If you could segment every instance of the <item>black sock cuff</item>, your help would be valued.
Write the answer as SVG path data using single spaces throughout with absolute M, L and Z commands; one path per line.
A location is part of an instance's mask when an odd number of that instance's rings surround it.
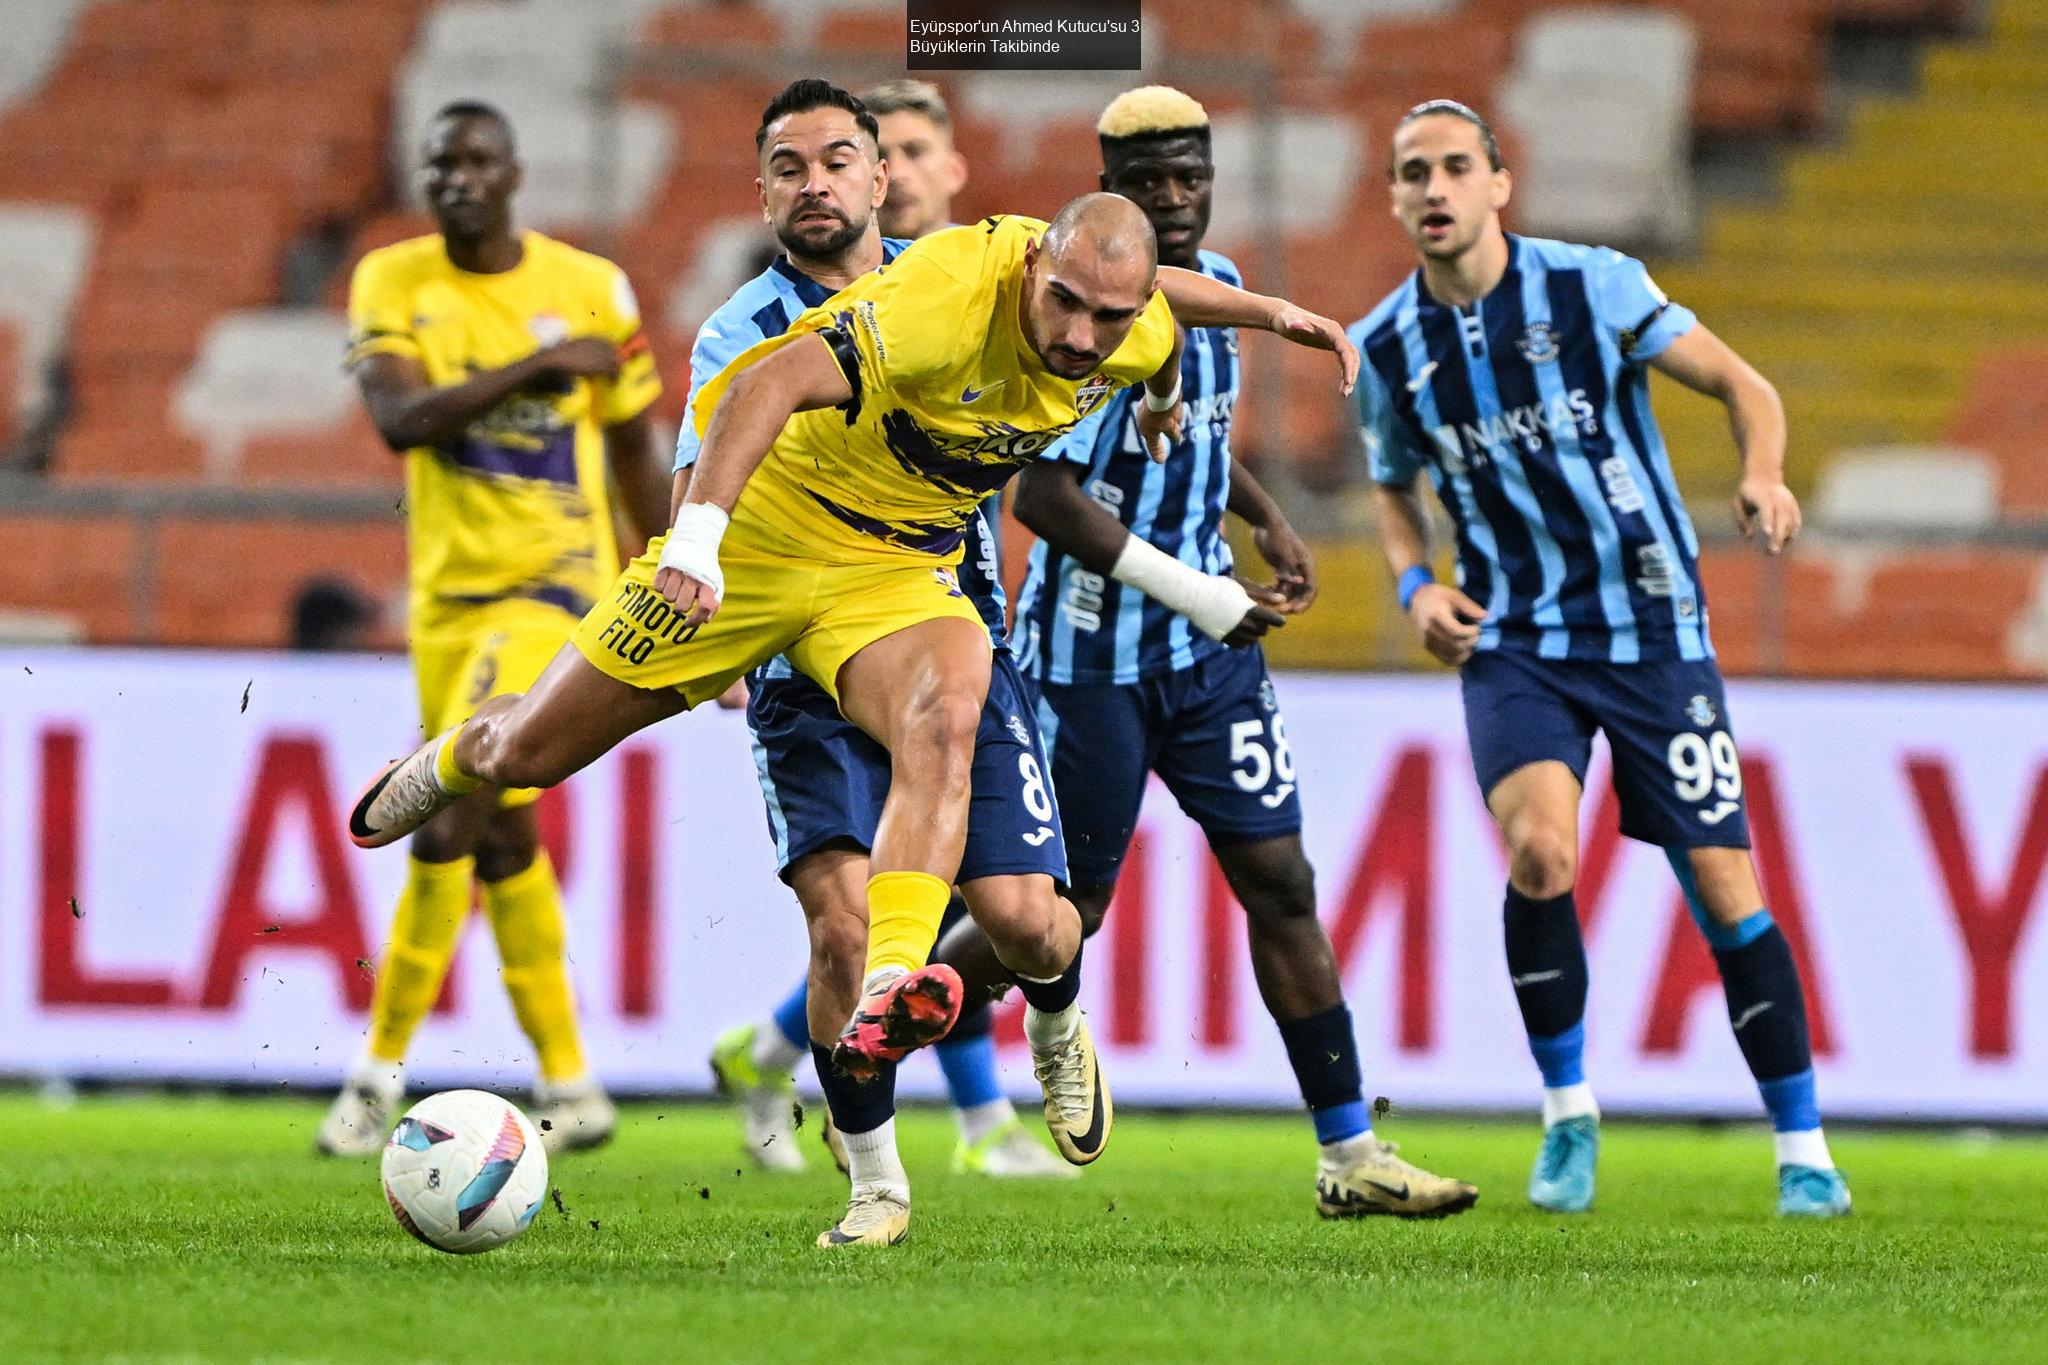
M 1351 1014 L 1343 1001 L 1313 1015 L 1293 1020 L 1275 1021 L 1307 1107 L 1316 1111 L 1362 1099 L 1362 1078 Z
M 856 1134 L 872 1131 L 893 1117 L 895 1110 L 895 1085 L 896 1063 L 879 1062 L 876 1076 L 868 1082 L 858 1082 L 838 1071 L 831 1062 L 831 1049 L 814 1042 L 811 1047 L 814 1066 L 835 1125 L 843 1132 Z
M 1010 969 L 1005 968 L 1011 980 L 1015 981 L 1027 1002 L 1041 1013 L 1060 1013 L 1077 1001 L 1080 988 L 1083 947 L 1077 946 L 1074 958 L 1058 979 L 1048 982 L 1038 982 L 1027 980 Z

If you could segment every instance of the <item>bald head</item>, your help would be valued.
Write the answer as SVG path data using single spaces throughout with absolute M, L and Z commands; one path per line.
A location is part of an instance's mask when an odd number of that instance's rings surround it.
M 1050 223 L 1043 242 L 1050 258 L 1061 263 L 1077 259 L 1073 253 L 1085 252 L 1104 265 L 1137 266 L 1148 282 L 1157 265 L 1157 241 L 1149 220 L 1137 205 L 1121 195 L 1096 191 L 1070 201 Z
M 1153 296 L 1157 263 L 1157 243 L 1148 219 L 1134 203 L 1116 194 L 1090 193 L 1066 205 L 1026 254 L 1023 323 L 1029 343 L 1050 372 L 1066 379 L 1086 379 L 1117 349 Z

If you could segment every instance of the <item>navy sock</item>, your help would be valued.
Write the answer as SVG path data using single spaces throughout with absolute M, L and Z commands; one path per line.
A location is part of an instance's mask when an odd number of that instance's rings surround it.
M 1583 1023 L 1588 987 L 1588 971 L 1573 893 L 1539 901 L 1523 895 L 1510 884 L 1504 898 L 1504 934 L 1511 979 L 1532 1052 L 1549 1088 L 1582 1083 Z
M 895 1063 L 879 1062 L 875 1078 L 863 1084 L 841 1073 L 831 1063 L 831 1048 L 814 1042 L 810 1045 L 816 1071 L 835 1125 L 844 1133 L 865 1133 L 879 1127 L 895 1115 Z
M 1055 1014 L 1065 1010 L 1075 1002 L 1079 995 L 1082 950 L 1078 945 L 1073 960 L 1057 979 L 1047 982 L 1030 981 L 1010 970 L 1009 975 L 1018 985 L 1021 993 L 1029 1004 L 1041 1013 Z
M 1800 1131 L 1820 1126 L 1813 1094 L 1811 1051 L 1802 987 L 1789 943 L 1767 911 L 1760 910 L 1734 927 L 1712 926 L 1708 936 L 1722 979 L 1728 1010 L 1738 1043 L 1779 1131 Z
M 1370 1113 L 1362 1097 L 1362 1078 L 1349 1007 L 1341 1003 L 1299 1020 L 1275 1020 L 1305 1103 L 1310 1112 L 1320 1142 L 1340 1141 L 1370 1131 Z

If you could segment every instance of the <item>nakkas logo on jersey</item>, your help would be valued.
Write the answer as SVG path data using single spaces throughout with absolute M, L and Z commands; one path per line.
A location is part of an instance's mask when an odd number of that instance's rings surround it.
M 556 345 L 569 339 L 569 325 L 567 319 L 557 313 L 543 312 L 535 315 L 529 320 L 528 329 L 541 347 Z
M 1486 466 L 1496 449 L 1516 444 L 1533 454 L 1540 451 L 1546 438 L 1560 430 L 1574 427 L 1587 439 L 1599 435 L 1598 416 L 1584 389 L 1574 389 L 1548 402 L 1533 403 L 1506 410 L 1481 423 L 1441 424 L 1432 432 L 1441 450 L 1444 467 L 1452 475 L 1464 474 L 1469 466 Z

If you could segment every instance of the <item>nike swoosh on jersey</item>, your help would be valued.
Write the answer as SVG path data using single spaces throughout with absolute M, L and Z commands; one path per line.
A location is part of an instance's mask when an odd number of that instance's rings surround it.
M 1406 386 L 1411 393 L 1420 393 L 1433 373 L 1439 366 L 1439 362 L 1433 360 L 1424 364 L 1416 373 L 1415 377 L 1409 381 Z
M 978 389 L 971 386 L 964 387 L 960 396 L 960 402 L 964 404 L 972 404 L 987 393 L 1003 386 L 1007 381 L 1002 379 Z

